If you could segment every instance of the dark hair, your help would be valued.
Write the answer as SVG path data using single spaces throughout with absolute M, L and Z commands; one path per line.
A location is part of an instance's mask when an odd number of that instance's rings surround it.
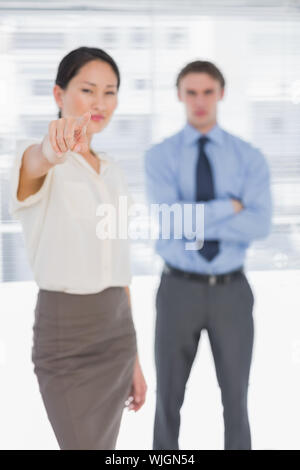
M 223 75 L 221 72 L 212 62 L 206 61 L 197 60 L 189 63 L 180 71 L 177 77 L 176 83 L 177 89 L 181 79 L 185 76 L 190 73 L 206 73 L 215 79 L 218 80 L 222 88 L 226 87 L 225 86 L 225 80 Z
M 81 67 L 82 67 L 87 63 L 94 60 L 99 60 L 107 63 L 111 66 L 117 77 L 117 90 L 120 86 L 120 73 L 117 65 L 111 56 L 103 50 L 98 48 L 88 47 L 83 46 L 69 52 L 61 61 L 58 68 L 55 84 L 59 85 L 62 89 L 66 89 L 69 82 L 79 71 Z M 58 117 L 61 118 L 61 110 L 59 110 Z

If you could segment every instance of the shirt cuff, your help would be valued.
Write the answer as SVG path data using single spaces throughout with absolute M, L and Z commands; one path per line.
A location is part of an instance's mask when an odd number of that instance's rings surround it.
M 211 211 L 211 214 L 207 214 L 209 218 L 208 222 L 212 222 L 213 223 L 232 215 L 235 213 L 233 204 L 231 200 L 232 199 L 226 198 L 224 199 L 217 199 L 209 201 L 206 203 L 204 203 L 204 207 Z M 206 217 L 206 209 L 205 211 L 205 215 Z
M 204 207 L 204 227 L 203 224 L 203 219 L 198 221 L 201 225 L 199 227 L 199 223 L 196 228 L 196 233 L 188 233 L 187 238 L 192 241 L 198 240 L 202 240 L 205 236 L 206 231 L 205 227 L 210 227 L 215 224 L 226 218 L 231 216 L 235 213 L 233 205 L 231 199 L 225 198 L 223 199 L 217 199 L 201 202 L 203 201 L 198 202 Z

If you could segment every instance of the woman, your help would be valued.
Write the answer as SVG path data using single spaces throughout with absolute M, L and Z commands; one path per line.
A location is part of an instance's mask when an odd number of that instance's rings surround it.
M 32 361 L 46 411 L 61 449 L 114 449 L 124 407 L 137 411 L 143 405 L 147 388 L 137 354 L 136 334 L 131 313 L 129 287 L 130 279 L 129 240 L 97 237 L 97 208 L 106 203 L 118 209 L 120 195 L 130 197 L 123 173 L 112 157 L 102 153 L 98 154 L 91 149 L 92 134 L 100 132 L 107 126 L 117 106 L 120 77 L 117 65 L 107 53 L 97 48 L 80 47 L 66 55 L 59 65 L 53 93 L 60 112 L 57 120 L 50 121 L 49 131 L 42 141 L 23 141 L 19 143 L 12 173 L 12 188 L 11 211 L 22 223 L 28 256 L 39 288 L 37 299 L 33 329 Z

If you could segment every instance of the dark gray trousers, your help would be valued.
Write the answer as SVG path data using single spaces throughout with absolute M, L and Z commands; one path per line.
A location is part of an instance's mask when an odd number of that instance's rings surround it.
M 178 449 L 178 440 L 180 424 L 180 411 L 184 398 L 185 388 L 196 353 L 202 329 L 206 329 L 212 349 L 218 383 L 221 390 L 225 431 L 224 442 L 224 450 L 251 450 L 251 439 L 247 408 L 247 400 L 248 382 L 253 349 L 254 328 L 252 312 L 254 303 L 253 293 L 245 273 L 225 284 L 210 285 L 199 281 L 176 277 L 169 273 L 162 273 L 161 279 L 156 296 L 155 357 L 157 386 L 156 391 L 156 404 L 153 441 L 153 449 Z

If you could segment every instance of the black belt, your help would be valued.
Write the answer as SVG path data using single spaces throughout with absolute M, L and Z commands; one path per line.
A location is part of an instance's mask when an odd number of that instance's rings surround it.
M 225 283 L 229 282 L 233 279 L 241 276 L 244 272 L 243 267 L 233 271 L 223 274 L 217 274 L 213 275 L 201 274 L 193 272 L 189 272 L 178 269 L 171 266 L 166 262 L 163 269 L 163 273 L 167 274 L 171 274 L 180 277 L 193 280 L 197 280 L 203 282 L 213 285 L 220 283 Z

